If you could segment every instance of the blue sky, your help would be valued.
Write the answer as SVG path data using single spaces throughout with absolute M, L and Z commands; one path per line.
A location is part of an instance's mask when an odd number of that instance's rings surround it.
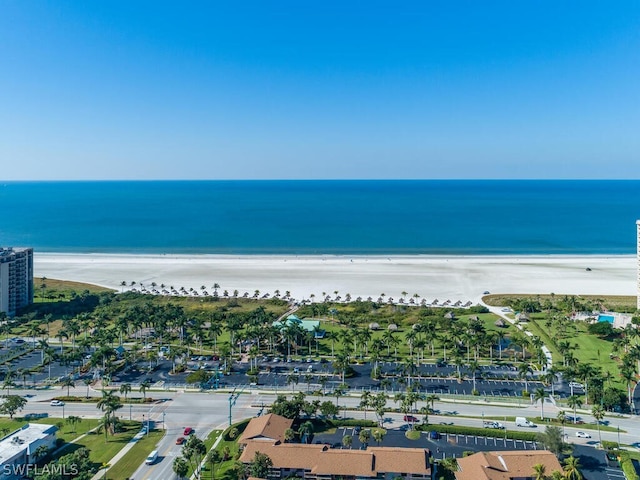
M 503 1 L 440 1 L 392 2 L 300 1 L 280 2 L 44 1 L 4 0 L 0 5 L 0 158 L 4 180 L 114 179 L 417 178 L 640 178 L 640 1 L 613 2 Z

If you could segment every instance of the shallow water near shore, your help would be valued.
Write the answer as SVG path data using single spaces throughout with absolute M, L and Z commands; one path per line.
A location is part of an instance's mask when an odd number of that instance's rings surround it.
M 0 229 L 0 243 L 6 245 L 33 246 L 37 251 L 91 253 L 174 254 L 396 255 L 421 254 L 459 255 L 634 254 L 636 245 L 635 221 L 640 215 L 640 181 L 421 181 L 214 181 L 76 182 L 10 182 L 0 186 L 0 205 L 7 213 Z

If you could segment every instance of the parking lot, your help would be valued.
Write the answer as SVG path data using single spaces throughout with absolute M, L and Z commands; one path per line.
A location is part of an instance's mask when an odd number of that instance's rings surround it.
M 113 374 L 109 381 L 113 383 L 129 383 L 133 385 L 148 382 L 157 388 L 183 387 L 187 385 L 186 378 L 191 371 L 203 369 L 216 375 L 204 388 L 214 388 L 232 386 L 246 386 L 282 389 L 292 388 L 300 391 L 324 389 L 329 392 L 342 383 L 340 375 L 336 374 L 330 359 L 319 359 L 312 357 L 295 360 L 278 357 L 264 357 L 257 360 L 259 374 L 253 378 L 248 375 L 249 362 L 234 362 L 228 375 L 221 372 L 230 370 L 214 355 L 195 355 L 186 360 L 187 371 L 173 373 L 173 361 L 162 356 L 162 351 L 159 357 L 151 362 L 141 360 Z M 463 395 L 471 395 L 474 389 L 482 396 L 489 398 L 513 397 L 521 399 L 521 393 L 527 386 L 530 391 L 543 386 L 532 377 L 531 381 L 525 382 L 517 378 L 517 373 L 511 365 L 500 365 L 481 368 L 476 374 L 476 381 L 470 379 L 469 371 L 464 381 L 453 378 L 457 367 L 441 364 L 420 365 L 411 379 L 411 384 L 424 393 Z M 73 373 L 82 363 L 63 365 L 56 361 L 42 368 L 42 353 L 38 348 L 0 367 L 0 377 L 9 369 L 13 372 L 35 370 L 23 378 L 15 378 L 15 382 L 33 386 L 57 381 Z M 353 375 L 344 379 L 350 388 L 358 390 L 377 390 L 381 388 L 381 382 L 371 378 L 372 364 L 352 365 Z M 390 383 L 385 388 L 392 391 L 405 388 L 406 379 L 399 376 L 399 365 L 394 362 L 380 362 L 379 367 Z M 0 349 L 0 356 L 11 354 L 13 350 L 27 349 L 31 343 L 28 339 L 22 341 L 21 345 L 14 345 Z M 555 394 L 560 397 L 568 395 L 571 391 L 566 383 L 555 385 Z M 101 371 L 94 369 L 83 377 L 96 379 L 100 377 Z M 74 380 L 83 378 L 75 375 Z
M 414 448 L 428 448 L 436 458 L 442 458 L 454 456 L 458 457 L 469 451 L 516 450 L 533 450 L 541 448 L 535 442 L 507 439 L 500 437 L 481 437 L 472 435 L 440 434 L 437 439 L 430 438 L 429 432 L 421 432 L 420 440 L 411 440 L 406 437 L 404 429 L 389 429 L 379 446 Z M 334 448 L 342 448 L 342 438 L 347 434 L 353 437 L 352 449 L 359 449 L 363 447 L 358 438 L 359 431 L 358 427 L 343 427 L 336 429 L 336 433 L 328 434 L 316 434 L 313 439 L 313 443 L 323 443 L 334 446 Z M 377 446 L 376 442 L 372 439 L 368 445 Z

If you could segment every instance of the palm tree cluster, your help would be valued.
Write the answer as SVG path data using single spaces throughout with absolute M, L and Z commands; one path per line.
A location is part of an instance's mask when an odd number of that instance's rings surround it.
M 114 391 L 102 389 L 102 396 L 97 402 L 96 407 L 105 413 L 101 419 L 100 418 L 99 429 L 105 432 L 105 440 L 108 440 L 108 434 L 114 435 L 117 431 L 119 426 L 119 421 L 114 413 L 123 406 L 119 399 L 115 394 Z

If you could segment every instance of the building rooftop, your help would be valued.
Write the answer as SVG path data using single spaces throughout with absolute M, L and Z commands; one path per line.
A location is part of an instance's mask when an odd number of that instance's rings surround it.
M 0 464 L 4 463 L 12 458 L 21 451 L 27 449 L 29 454 L 34 454 L 29 450 L 29 446 L 36 441 L 44 438 L 57 430 L 57 427 L 53 425 L 30 423 L 0 439 Z
M 455 473 L 456 480 L 512 480 L 518 478 L 529 478 L 534 476 L 533 467 L 538 464 L 544 465 L 548 476 L 555 470 L 562 471 L 562 467 L 556 457 L 552 452 L 544 450 L 538 451 L 528 450 L 526 451 L 506 451 L 480 452 L 458 459 L 459 470 Z
M 252 418 L 239 439 L 239 443 L 245 443 L 249 440 L 258 440 L 276 442 L 284 442 L 284 437 L 285 431 L 291 427 L 293 420 L 271 413 L 255 418 Z
M 325 445 L 315 444 L 311 445 L 290 443 L 273 444 L 251 441 L 246 446 L 239 460 L 247 464 L 252 461 L 256 452 L 266 454 L 272 460 L 274 468 L 303 469 L 317 475 L 338 475 L 362 477 L 375 477 L 380 473 L 408 473 L 426 475 L 430 475 L 429 454 L 428 450 L 421 448 L 398 448 L 376 447 L 365 450 L 337 449 L 332 449 Z

